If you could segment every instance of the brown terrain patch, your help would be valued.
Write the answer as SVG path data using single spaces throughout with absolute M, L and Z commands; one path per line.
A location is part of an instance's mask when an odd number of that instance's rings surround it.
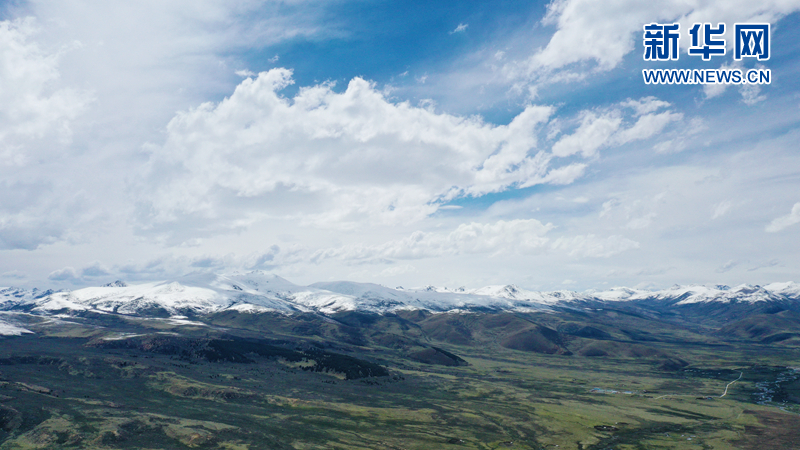
M 778 449 L 783 450 L 800 449 L 800 416 L 788 413 L 746 410 L 744 414 L 749 414 L 757 418 L 761 426 L 754 426 L 746 425 L 743 439 L 733 443 L 743 450 L 759 450 Z

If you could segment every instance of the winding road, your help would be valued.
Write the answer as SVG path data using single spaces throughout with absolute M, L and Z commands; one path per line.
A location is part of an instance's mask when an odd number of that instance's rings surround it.
M 729 386 L 738 381 L 742 378 L 743 374 L 743 372 L 740 372 L 740 376 L 735 380 L 734 380 L 726 385 L 725 389 L 722 395 L 720 395 L 720 398 L 724 397 L 727 394 Z

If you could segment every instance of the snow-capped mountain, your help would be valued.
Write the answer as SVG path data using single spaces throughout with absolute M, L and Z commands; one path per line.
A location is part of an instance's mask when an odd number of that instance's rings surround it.
M 655 304 L 677 308 L 708 304 L 754 305 L 772 302 L 787 302 L 800 304 L 800 285 L 791 282 L 775 283 L 765 286 L 740 285 L 735 287 L 689 285 L 653 291 L 618 287 L 603 291 L 588 291 L 581 293 L 570 291 L 539 292 L 523 289 L 514 285 L 489 286 L 475 289 L 452 289 L 429 286 L 415 289 L 391 288 L 375 284 L 343 281 L 317 283 L 307 286 L 299 286 L 275 275 L 259 271 L 222 274 L 194 273 L 176 280 L 133 284 L 117 281 L 103 286 L 56 292 L 13 288 L 0 288 L 0 310 L 26 311 L 35 314 L 96 312 L 135 315 L 184 315 L 199 316 L 227 310 L 255 313 L 271 311 L 286 314 L 309 312 L 328 314 L 345 311 L 384 313 L 400 310 L 427 310 L 435 312 L 502 311 L 530 312 L 535 311 L 551 311 L 560 307 L 581 307 L 589 303 L 610 305 L 621 302 L 628 304 Z
M 776 283 L 772 283 L 763 287 L 769 292 L 787 297 L 796 298 L 800 298 L 800 284 L 792 282 L 780 282 Z
M 800 285 L 790 282 L 784 283 L 775 283 L 765 286 L 744 284 L 734 287 L 719 285 L 708 287 L 703 285 L 673 286 L 667 289 L 652 291 L 618 287 L 605 291 L 587 291 L 583 296 L 605 301 L 628 301 L 655 300 L 673 303 L 679 305 L 686 305 L 698 303 L 746 303 L 750 304 L 800 298 Z
M 535 310 L 546 309 L 548 305 L 553 303 L 543 296 L 532 295 L 526 298 L 518 288 L 503 289 L 494 287 L 473 290 L 438 288 L 432 286 L 416 289 L 393 289 L 370 283 L 338 282 L 328 282 L 326 283 L 316 283 L 310 286 L 335 292 L 353 297 L 357 308 L 377 312 L 381 312 L 402 309 L 422 309 L 438 312 L 462 310 Z M 539 293 L 527 291 L 534 295 Z
M 780 294 L 775 294 L 760 286 L 755 286 L 743 284 L 732 288 L 725 286 L 708 287 L 695 285 L 683 287 L 684 286 L 676 286 L 659 292 L 654 298 L 665 300 L 676 299 L 680 299 L 676 304 L 685 305 L 696 303 L 705 303 L 714 302 L 729 303 L 733 302 L 754 303 L 772 301 L 778 301 L 783 298 Z
M 585 300 L 586 296 L 577 292 L 569 291 L 561 291 L 541 292 L 526 290 L 513 285 L 495 285 L 466 291 L 467 293 L 498 298 L 505 298 L 520 301 L 526 301 L 544 305 L 555 305 L 559 303 L 578 300 Z
M 51 292 L 47 295 L 37 296 L 35 291 L 27 292 L 19 289 L 9 288 L 0 291 L 0 309 L 24 309 L 36 313 L 50 313 L 68 311 L 92 311 L 101 313 L 179 315 L 203 315 L 230 308 L 239 310 L 292 312 L 322 310 L 333 302 L 349 299 L 331 292 L 297 286 L 280 277 L 259 272 L 237 273 L 220 275 L 208 274 L 193 274 L 174 281 L 163 281 L 129 285 L 120 281 L 101 286 L 61 292 Z
M 134 285 L 91 287 L 68 292 L 58 292 L 44 298 L 35 305 L 32 311 L 52 311 L 71 310 L 75 311 L 96 310 L 104 312 L 112 312 L 124 314 L 136 314 L 140 312 L 160 308 L 172 313 L 184 312 L 188 310 L 198 314 L 203 314 L 211 312 L 224 306 L 218 302 L 219 298 L 214 290 L 201 287 L 187 286 L 177 282 L 158 282 Z
M 15 323 L 12 318 L 8 317 L 8 315 L 0 313 L 0 336 L 17 335 L 32 333 L 31 331 Z
M 42 291 L 36 288 L 29 290 L 13 287 L 0 287 L 0 310 L 6 309 L 17 304 L 30 303 L 36 300 L 47 296 L 55 292 L 51 290 Z

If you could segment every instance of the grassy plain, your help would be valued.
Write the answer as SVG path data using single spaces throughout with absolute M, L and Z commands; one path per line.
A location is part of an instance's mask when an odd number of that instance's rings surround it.
M 489 326 L 472 323 L 477 317 L 461 317 L 468 333 L 449 334 L 458 338 L 437 340 L 420 325 L 388 326 L 356 338 L 337 329 L 302 334 L 276 325 L 271 331 L 210 327 L 127 319 L 112 330 L 69 324 L 40 331 L 37 335 L 1 338 L 0 348 L 0 449 L 313 449 L 569 449 L 592 450 L 800 448 L 800 416 L 796 415 L 800 384 L 787 367 L 800 367 L 797 347 L 718 341 L 686 329 L 647 328 L 654 339 L 635 341 L 596 317 L 593 323 L 609 335 L 597 340 L 560 333 L 551 344 L 565 351 L 542 352 L 514 350 L 503 344 L 520 333 L 506 322 Z M 101 338 L 123 338 L 132 334 L 177 333 L 199 337 L 234 332 L 267 337 L 290 348 L 313 344 L 388 368 L 389 376 L 346 379 L 340 372 L 308 372 L 309 363 L 250 354 L 252 363 L 207 360 L 134 348 L 108 348 L 89 345 Z M 431 344 L 464 359 L 469 365 L 427 364 L 408 357 L 417 347 Z M 536 332 L 546 337 L 549 329 L 565 329 L 549 317 L 539 317 Z M 583 356 L 580 350 L 590 345 L 606 350 L 603 356 Z M 354 338 L 360 346 L 335 337 Z M 664 364 L 679 359 L 681 368 Z M 681 335 L 673 339 L 663 333 Z

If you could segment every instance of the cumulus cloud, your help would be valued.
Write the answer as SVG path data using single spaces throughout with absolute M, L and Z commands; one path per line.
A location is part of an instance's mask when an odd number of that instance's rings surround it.
M 81 269 L 81 277 L 96 277 L 107 276 L 111 274 L 109 268 L 99 261 L 96 261 Z
M 189 265 L 185 259 L 181 260 L 170 255 L 157 257 L 143 262 L 136 262 L 130 261 L 115 267 L 115 272 L 119 273 L 123 278 L 136 280 L 141 279 L 154 279 L 167 278 L 172 276 L 179 275 L 187 270 Z
M 0 21 L 0 166 L 23 166 L 39 158 L 53 154 L 70 141 L 72 135 L 71 122 L 85 107 L 90 100 L 90 96 L 71 89 L 54 87 L 59 77 L 58 62 L 60 54 L 43 51 L 31 38 L 37 31 L 36 20 L 29 18 L 24 20 Z
M 528 106 L 506 125 L 492 125 L 477 117 L 460 117 L 404 102 L 393 103 L 373 84 L 357 77 L 344 89 L 337 92 L 332 82 L 301 88 L 293 98 L 283 97 L 281 90 L 293 83 L 291 70 L 278 68 L 244 80 L 227 99 L 178 113 L 168 125 L 165 143 L 146 147 L 151 156 L 138 185 L 132 190 L 137 199 L 140 232 L 174 234 L 175 229 L 193 230 L 182 238 L 242 230 L 269 219 L 286 219 L 317 228 L 350 229 L 364 226 L 409 224 L 421 221 L 458 198 L 475 197 L 542 184 L 569 185 L 586 173 L 587 163 L 573 160 L 559 164 L 557 158 L 574 156 L 594 158 L 599 149 L 650 138 L 684 117 L 670 109 L 671 104 L 653 97 L 630 99 L 606 108 L 581 112 L 566 122 L 577 125 L 573 132 L 561 136 L 549 149 L 539 141 L 551 119 L 555 108 L 547 106 Z
M 54 281 L 76 281 L 80 278 L 77 271 L 72 267 L 67 267 L 53 271 L 49 274 L 48 279 Z
M 683 118 L 683 114 L 668 111 L 656 114 L 646 114 L 639 117 L 634 125 L 617 133 L 615 140 L 617 144 L 623 144 L 634 141 L 646 139 L 659 133 L 669 124 L 673 122 L 679 121 Z
M 55 282 L 76 284 L 83 283 L 97 283 L 97 279 L 103 277 L 108 277 L 113 274 L 119 272 L 118 268 L 111 268 L 100 261 L 95 261 L 79 269 L 69 266 L 54 271 L 49 274 L 48 279 Z
M 800 203 L 795 203 L 792 208 L 790 213 L 787 215 L 779 217 L 771 221 L 771 223 L 764 229 L 768 232 L 772 233 L 781 231 L 786 228 L 800 222 Z
M 552 147 L 553 156 L 564 157 L 579 154 L 585 158 L 589 158 L 595 156 L 600 148 L 612 145 L 621 145 L 635 141 L 649 138 L 663 131 L 666 126 L 673 122 L 681 121 L 684 115 L 669 110 L 656 113 L 659 109 L 671 106 L 668 102 L 659 100 L 654 97 L 647 97 L 637 100 L 629 99 L 616 105 L 601 110 L 585 111 L 580 114 L 579 125 L 572 134 L 562 136 Z M 633 109 L 634 115 L 625 114 L 625 109 Z M 633 118 L 636 122 L 630 123 Z
M 274 69 L 243 81 L 230 97 L 217 104 L 207 102 L 197 108 L 179 113 L 168 125 L 166 143 L 150 147 L 151 158 L 140 186 L 140 212 L 148 223 L 168 222 L 190 217 L 198 223 L 213 222 L 234 226 L 233 213 L 225 209 L 234 207 L 239 225 L 263 216 L 282 217 L 297 216 L 298 220 L 321 226 L 346 226 L 367 220 L 373 223 L 410 223 L 428 216 L 449 200 L 462 196 L 475 196 L 543 183 L 568 184 L 582 173 L 583 165 L 551 166 L 551 155 L 537 148 L 537 131 L 553 112 L 553 107 L 529 106 L 506 125 L 495 126 L 475 117 L 459 117 L 401 103 L 391 103 L 372 83 L 355 77 L 342 92 L 336 92 L 330 83 L 301 88 L 291 100 L 280 95 L 280 90 L 293 82 L 289 69 Z
M 277 258 L 281 252 L 281 248 L 277 245 L 273 244 L 267 251 L 256 254 L 251 257 L 251 261 L 248 262 L 247 267 L 253 269 L 270 269 L 276 267 L 278 262 Z
M 609 139 L 617 130 L 622 123 L 622 119 L 618 111 L 611 111 L 604 114 L 598 114 L 593 112 L 589 112 L 585 114 L 578 129 L 572 134 L 563 137 L 553 145 L 552 151 L 555 156 L 564 157 L 579 153 L 586 157 L 593 156 L 600 147 L 607 143 Z

